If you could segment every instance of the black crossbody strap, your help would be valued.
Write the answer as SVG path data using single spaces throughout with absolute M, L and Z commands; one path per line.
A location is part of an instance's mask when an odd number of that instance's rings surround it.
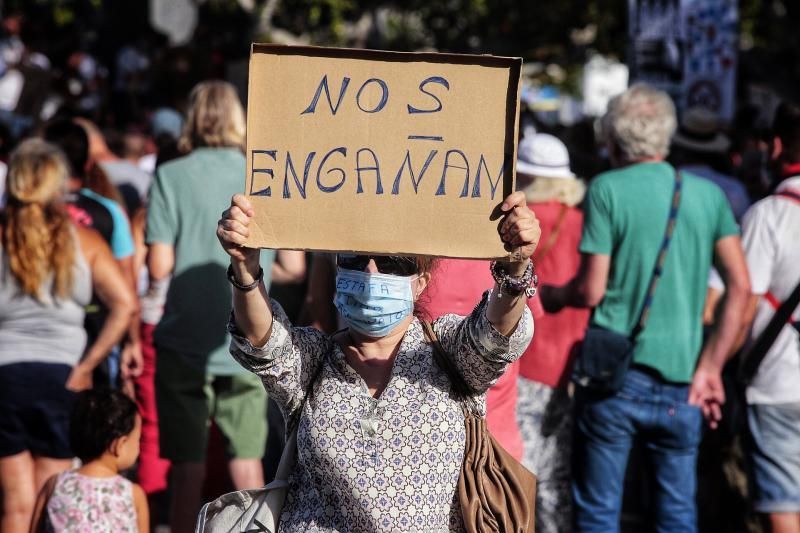
M 739 371 L 739 377 L 744 383 L 749 383 L 757 372 L 759 367 L 774 343 L 800 303 L 800 281 L 790 295 L 776 310 L 775 314 L 743 358 Z M 791 200 L 800 203 L 800 194 L 791 190 L 785 190 L 775 194 L 776 196 L 783 197 Z
M 761 333 L 743 359 L 740 369 L 740 376 L 745 383 L 748 383 L 756 374 L 760 365 L 763 361 L 772 346 L 800 303 L 800 283 L 797 284 L 788 299 L 781 304 L 766 327 Z
M 643 330 L 647 322 L 657 286 L 663 271 L 668 249 L 671 242 L 677 218 L 682 190 L 683 183 L 683 179 L 680 173 L 676 169 L 675 174 L 675 185 L 667 224 L 664 236 L 643 305 L 638 321 L 630 336 L 633 342 Z

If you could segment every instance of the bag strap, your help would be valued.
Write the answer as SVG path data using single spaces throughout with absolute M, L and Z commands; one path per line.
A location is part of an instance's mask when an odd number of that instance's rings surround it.
M 420 320 L 424 335 L 427 341 L 432 347 L 434 359 L 438 366 L 443 370 L 450 380 L 452 388 L 460 403 L 465 416 L 481 416 L 477 404 L 474 399 L 474 392 L 458 370 L 451 358 L 443 348 L 430 322 L 426 320 Z
M 683 179 L 679 171 L 676 168 L 675 175 L 675 183 L 673 195 L 666 228 L 664 236 L 644 302 L 638 321 L 629 338 L 634 341 L 643 330 L 647 322 L 657 286 L 663 271 L 668 249 L 671 242 L 678 214 L 683 183 Z
M 563 227 L 563 224 L 567 215 L 569 208 L 566 204 L 562 204 L 556 223 L 545 244 L 534 254 L 533 259 L 535 261 L 539 261 L 547 255 L 556 243 Z
M 761 333 L 751 348 L 744 357 L 740 369 L 740 379 L 747 384 L 755 375 L 760 365 L 784 327 L 790 319 L 795 310 L 800 304 L 800 281 L 787 300 L 780 305 L 765 329 Z

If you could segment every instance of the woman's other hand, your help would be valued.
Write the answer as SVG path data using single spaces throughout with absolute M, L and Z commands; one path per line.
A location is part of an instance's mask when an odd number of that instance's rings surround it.
M 234 262 L 246 263 L 259 260 L 259 249 L 245 247 L 245 243 L 250 234 L 249 227 L 254 211 L 248 199 L 243 194 L 237 194 L 232 197 L 230 207 L 223 212 L 218 224 L 216 234 L 223 248 L 231 257 Z
M 522 263 L 527 261 L 534 253 L 538 244 L 541 232 L 539 222 L 534 212 L 528 208 L 525 194 L 519 191 L 507 196 L 500 209 L 506 214 L 499 228 L 501 238 L 508 248 L 518 248 Z
M 80 362 L 72 370 L 65 385 L 67 389 L 74 392 L 78 392 L 92 388 L 93 382 L 93 369 Z

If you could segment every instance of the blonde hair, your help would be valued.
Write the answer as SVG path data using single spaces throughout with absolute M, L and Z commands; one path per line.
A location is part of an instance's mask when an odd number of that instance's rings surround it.
M 533 177 L 533 182 L 523 189 L 528 203 L 542 203 L 550 201 L 556 201 L 570 207 L 574 207 L 580 204 L 583 200 L 586 190 L 586 185 L 582 180 L 578 179 L 550 178 L 551 177 Z
M 58 148 L 38 139 L 30 139 L 21 143 L 11 156 L 7 181 L 7 197 L 2 235 L 2 244 L 8 259 L 9 268 L 25 294 L 40 298 L 42 285 L 52 272 L 53 278 L 53 293 L 60 298 L 66 298 L 72 289 L 75 255 L 75 240 L 70 219 L 61 202 L 69 174 L 67 161 Z
M 603 130 L 606 139 L 618 147 L 626 160 L 630 162 L 653 157 L 664 157 L 668 154 L 670 142 L 677 125 L 675 108 L 671 98 L 667 93 L 642 83 L 636 83 L 623 93 L 611 99 L 606 113 L 602 120 Z
M 246 131 L 245 114 L 235 89 L 230 83 L 219 81 L 208 81 L 197 84 L 190 93 L 188 114 L 178 145 L 180 151 L 186 153 L 198 147 L 235 147 L 243 150 Z

